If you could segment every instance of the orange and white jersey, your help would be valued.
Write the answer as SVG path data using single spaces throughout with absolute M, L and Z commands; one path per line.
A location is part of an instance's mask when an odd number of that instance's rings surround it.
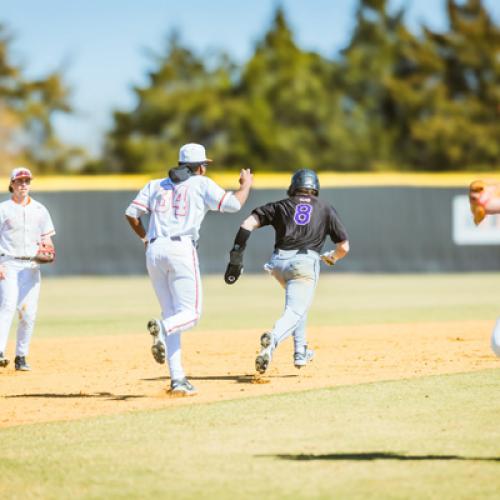
M 126 215 L 137 218 L 146 214 L 150 215 L 147 239 L 151 240 L 155 238 L 164 237 L 190 236 L 194 241 L 198 241 L 201 224 L 208 210 L 233 213 L 241 209 L 241 204 L 232 192 L 224 190 L 209 178 L 201 175 L 194 175 L 179 183 L 173 183 L 169 178 L 154 180 L 148 183 L 138 194 L 126 210 Z
M 39 244 L 42 238 L 54 235 L 55 231 L 51 217 L 46 207 L 32 198 L 29 198 L 27 205 L 18 204 L 11 199 L 0 203 L 0 253 L 17 256 L 31 256 L 35 255 Z

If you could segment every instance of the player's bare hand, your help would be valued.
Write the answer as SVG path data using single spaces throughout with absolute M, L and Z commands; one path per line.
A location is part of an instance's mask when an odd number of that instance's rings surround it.
M 6 270 L 4 266 L 0 265 L 0 280 L 4 280 L 6 277 Z
M 249 187 L 252 185 L 253 181 L 253 175 L 250 169 L 243 169 L 240 171 L 240 175 L 239 182 L 242 187 Z

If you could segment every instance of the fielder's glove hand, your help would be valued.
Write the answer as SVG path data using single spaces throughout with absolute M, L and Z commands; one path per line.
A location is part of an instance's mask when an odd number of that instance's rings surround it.
M 39 264 L 45 264 L 54 262 L 56 254 L 55 249 L 52 245 L 45 243 L 40 243 L 36 254 L 33 259 L 33 261 Z
M 486 214 L 485 204 L 487 201 L 486 189 L 486 185 L 484 181 L 478 180 L 471 183 L 469 189 L 469 196 L 470 208 L 473 215 L 474 223 L 477 225 L 485 218 Z
M 473 214 L 475 225 L 479 224 L 488 214 L 500 214 L 500 184 L 495 182 L 487 182 L 480 180 L 472 182 L 469 188 L 469 195 L 470 207 Z
M 235 283 L 243 272 L 243 251 L 233 250 L 230 253 L 230 262 L 228 263 L 224 277 L 225 282 L 230 285 Z
M 323 262 L 327 265 L 330 266 L 334 266 L 336 259 L 334 253 L 335 252 L 326 252 L 328 253 L 321 254 L 320 257 Z

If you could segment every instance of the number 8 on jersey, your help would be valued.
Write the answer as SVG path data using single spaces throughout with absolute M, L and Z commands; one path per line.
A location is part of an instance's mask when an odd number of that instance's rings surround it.
M 310 222 L 311 216 L 313 209 L 312 205 L 308 204 L 301 203 L 296 205 L 294 217 L 294 220 L 297 225 L 305 225 Z

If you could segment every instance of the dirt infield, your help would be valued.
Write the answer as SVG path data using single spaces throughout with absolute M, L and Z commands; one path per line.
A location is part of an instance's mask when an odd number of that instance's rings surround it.
M 255 380 L 253 367 L 260 331 L 221 332 L 195 331 L 184 334 L 184 363 L 189 377 L 200 393 L 192 398 L 171 398 L 166 391 L 169 382 L 165 367 L 155 363 L 149 352 L 148 334 L 64 339 L 34 339 L 29 360 L 35 370 L 31 372 L 15 372 L 12 363 L 0 372 L 0 427 L 42 422 L 64 420 L 150 409 L 163 408 L 310 389 L 449 373 L 463 372 L 500 367 L 500 362 L 489 350 L 490 321 L 470 321 L 388 325 L 312 328 L 309 333 L 310 345 L 316 352 L 315 361 L 300 371 L 293 367 L 291 339 L 281 345 L 266 376 Z M 12 342 L 6 352 L 13 353 Z

